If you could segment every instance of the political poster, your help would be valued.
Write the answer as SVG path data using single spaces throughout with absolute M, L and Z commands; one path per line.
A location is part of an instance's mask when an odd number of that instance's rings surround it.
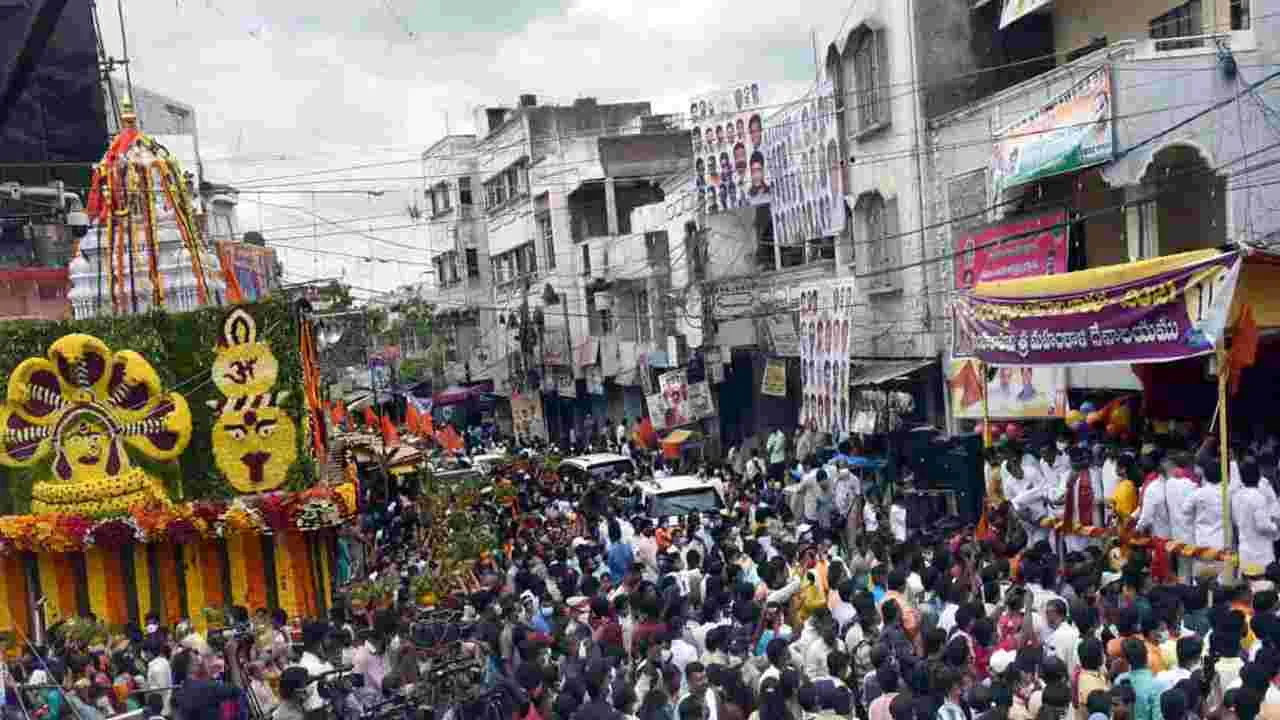
M 1009 419 L 1064 418 L 1067 411 L 1067 393 L 1066 370 L 1063 366 L 1002 366 L 995 369 L 995 378 L 984 384 L 980 363 L 973 359 L 958 359 L 951 362 L 949 375 L 952 415 L 957 418 L 983 419 L 982 393 L 984 386 L 989 394 L 987 410 L 990 418 Z
M 540 392 L 531 392 L 529 393 L 513 393 L 511 400 L 514 433 L 521 439 L 536 438 L 545 440 L 548 438 L 544 419 Z
M 994 198 L 1000 199 L 1004 190 L 1048 177 L 1077 171 L 1090 166 L 1110 161 L 1114 154 L 1114 135 L 1111 69 L 1110 65 L 1101 65 L 1067 90 L 998 133 L 994 144 L 991 164 Z
M 961 234 L 955 241 L 955 288 L 967 289 L 978 283 L 1063 273 L 1068 269 L 1068 226 L 1066 210 L 1058 209 L 1047 212 L 1005 219 L 974 232 Z
M 645 397 L 651 425 L 652 423 L 654 430 L 661 431 L 666 429 L 670 426 L 667 423 L 667 409 L 664 397 L 661 393 L 655 393 Z
M 823 79 L 814 93 L 791 105 L 772 121 L 766 132 L 766 164 L 771 168 L 772 190 L 771 214 L 775 240 L 784 245 L 797 246 L 811 240 L 832 236 L 842 231 L 845 225 L 844 168 L 840 152 L 832 81 Z
M 687 401 L 689 416 L 694 420 L 700 420 L 715 417 L 717 413 L 709 382 L 703 381 L 697 383 L 693 383 L 688 386 L 688 396 Z
M 729 210 L 767 205 L 771 202 L 770 168 L 765 157 L 764 99 L 759 82 L 748 82 L 715 92 L 690 98 L 691 137 L 694 162 L 693 194 L 699 214 L 712 214 Z
M 659 389 L 664 405 L 666 427 L 673 428 L 688 424 L 694 420 L 689 413 L 688 401 L 689 389 L 686 370 L 682 369 L 668 371 L 659 376 Z
M 799 294 L 800 351 L 802 396 L 800 417 L 802 425 L 816 431 L 837 434 L 850 431 L 853 411 L 849 389 L 851 352 L 856 333 L 853 327 L 855 294 L 847 283 L 826 281 L 802 287 Z

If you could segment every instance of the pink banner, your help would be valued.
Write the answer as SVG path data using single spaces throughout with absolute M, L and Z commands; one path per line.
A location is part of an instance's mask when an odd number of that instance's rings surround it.
M 978 283 L 1063 273 L 1067 271 L 1068 249 L 1067 217 L 1065 210 L 1055 210 L 1043 214 L 1007 219 L 971 234 L 956 239 L 955 284 L 956 289 L 967 289 Z

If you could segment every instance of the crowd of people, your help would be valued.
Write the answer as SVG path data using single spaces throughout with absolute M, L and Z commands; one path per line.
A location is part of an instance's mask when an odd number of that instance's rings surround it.
M 224 626 L 199 632 L 187 622 L 166 628 L 155 616 L 99 644 L 54 631 L 47 646 L 28 645 L 4 668 L 6 717 L 52 720 L 100 720 L 131 711 L 141 717 L 198 720 L 401 717 L 408 712 L 465 720 L 1097 720 L 1280 720 L 1280 566 L 1274 562 L 1276 504 L 1273 445 L 1240 443 L 1227 479 L 1245 580 L 1209 579 L 1225 568 L 1210 557 L 1184 563 L 1154 543 L 1142 552 L 1042 528 L 1039 520 L 1054 514 L 1081 524 L 1128 524 L 1134 532 L 1222 544 L 1221 475 L 1212 440 L 1149 439 L 1133 447 L 1085 448 L 1066 434 L 1035 447 L 1009 444 L 988 457 L 987 511 L 979 527 L 959 527 L 943 518 L 909 518 L 900 499 L 861 473 L 861 448 L 848 441 L 824 450 L 821 438 L 765 439 L 761 449 L 739 449 L 725 464 L 704 464 L 694 470 L 717 488 L 724 507 L 718 512 L 659 518 L 646 516 L 627 473 L 570 486 L 540 461 L 498 469 L 516 490 L 512 503 L 484 509 L 499 541 L 476 558 L 464 581 L 435 608 L 418 607 L 409 589 L 416 575 L 441 571 L 441 562 L 423 542 L 424 528 L 442 519 L 422 515 L 410 493 L 387 497 L 384 483 L 366 483 L 365 514 L 347 540 L 362 549 L 351 575 L 399 578 L 401 588 L 393 607 L 356 613 L 339 599 L 328 618 L 295 619 L 264 609 L 229 608 Z M 664 473 L 649 463 L 636 474 Z

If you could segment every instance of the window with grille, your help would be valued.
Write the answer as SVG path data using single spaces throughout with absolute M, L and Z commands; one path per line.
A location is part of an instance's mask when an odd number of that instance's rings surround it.
M 637 335 L 640 342 L 647 342 L 652 339 L 651 316 L 649 302 L 649 294 L 647 290 L 643 290 L 638 293 L 636 297 Z
M 1230 10 L 1231 26 L 1231 30 L 1247 30 L 1251 28 L 1250 0 L 1231 0 Z
M 898 231 L 897 199 L 887 201 L 877 192 L 869 192 L 860 197 L 856 207 L 857 230 L 855 242 L 866 247 L 866 265 L 858 269 L 860 273 L 868 275 L 869 285 L 874 288 L 896 287 L 898 274 L 895 270 L 901 262 L 899 238 L 895 237 Z
M 598 322 L 600 333 L 606 335 L 613 333 L 613 322 L 611 310 L 607 308 L 598 309 Z
M 555 249 L 551 216 L 549 210 L 538 213 L 535 220 L 539 239 L 544 257 L 547 271 L 554 271 L 556 267 Z
M 459 204 L 463 206 L 469 206 L 473 204 L 472 191 L 472 181 L 470 177 L 462 177 L 458 179 L 459 195 Z
M 1157 49 L 1162 51 L 1195 48 L 1203 45 L 1203 39 L 1176 40 L 1172 38 L 1193 38 L 1203 34 L 1203 30 L 1201 0 L 1190 0 L 1150 20 L 1150 37 L 1155 40 Z
M 436 216 L 449 212 L 451 209 L 451 199 L 448 184 L 442 182 L 435 185 L 429 190 L 429 194 L 432 207 L 432 213 Z
M 589 275 L 591 272 L 591 265 L 590 246 L 583 244 L 581 248 L 582 265 L 581 272 L 584 275 Z
M 858 132 L 867 132 L 889 123 L 889 115 L 886 89 L 888 84 L 887 51 L 883 30 L 863 28 L 856 39 L 853 57 L 855 91 L 853 97 L 857 105 Z
M 466 249 L 466 256 L 467 274 L 468 278 L 480 278 L 480 273 L 478 251 L 477 249 Z

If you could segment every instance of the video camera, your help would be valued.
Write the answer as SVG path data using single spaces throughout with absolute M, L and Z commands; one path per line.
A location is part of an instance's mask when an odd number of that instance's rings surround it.
M 311 680 L 316 683 L 318 692 L 322 698 L 329 702 L 334 702 L 364 686 L 364 676 L 354 672 L 352 666 L 345 666 L 310 677 Z

